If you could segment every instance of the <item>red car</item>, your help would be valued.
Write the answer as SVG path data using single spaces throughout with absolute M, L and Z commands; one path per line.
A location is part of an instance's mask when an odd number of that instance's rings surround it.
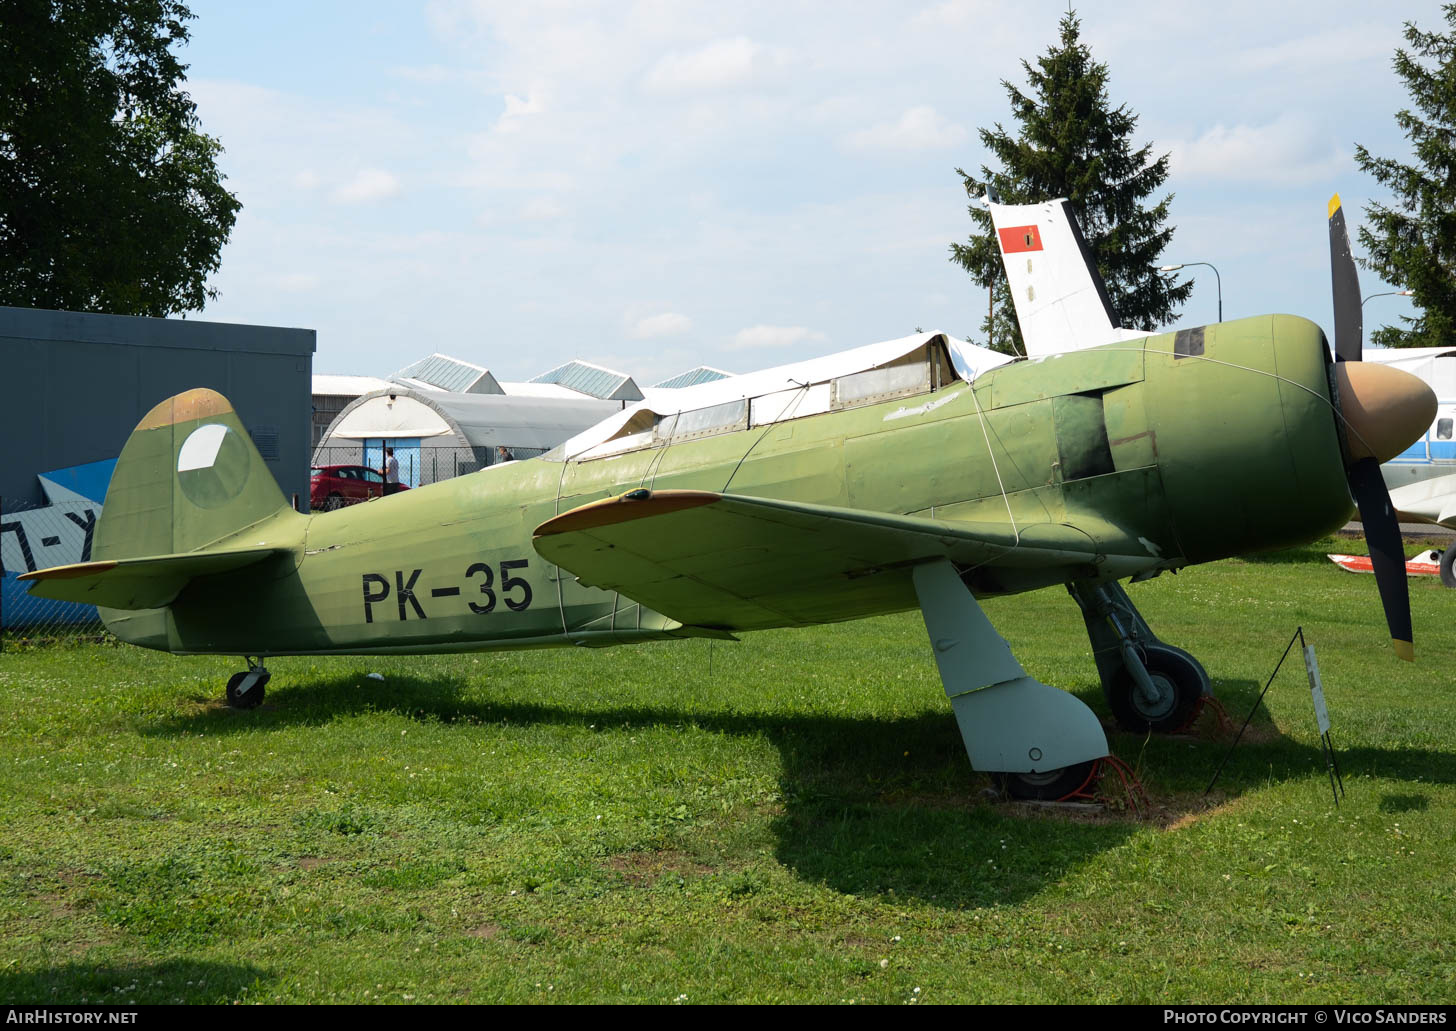
M 382 474 L 377 470 L 355 465 L 333 465 L 311 468 L 311 481 L 310 502 L 311 508 L 329 511 L 382 496 L 386 493 L 392 493 L 408 489 L 407 484 L 387 485 Z

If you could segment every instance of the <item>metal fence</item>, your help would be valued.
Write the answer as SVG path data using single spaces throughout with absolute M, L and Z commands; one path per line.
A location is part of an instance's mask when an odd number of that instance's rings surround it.
M 481 458 L 474 449 L 467 447 L 423 447 L 398 453 L 400 481 L 416 487 L 476 471 L 482 467 Z M 364 450 L 361 446 L 328 446 L 315 449 L 312 463 L 314 467 L 339 465 L 372 466 L 365 461 Z
M 478 448 L 451 446 L 422 447 L 397 450 L 400 481 L 410 487 L 419 487 L 474 472 L 499 460 L 494 448 Z M 374 464 L 365 461 L 365 450 L 362 445 L 320 447 L 315 449 L 312 461 L 313 467 L 336 466 L 350 466 L 377 469 Z M 545 454 L 546 448 L 509 448 L 512 460 L 522 460 Z M 336 507 L 371 500 L 366 496 L 350 497 L 341 496 L 328 505 L 320 504 L 319 508 Z M 361 484 L 360 496 L 365 493 Z
M 56 641 L 108 638 L 94 606 L 55 601 L 31 596 L 29 583 L 18 581 L 19 574 L 53 566 L 88 561 L 100 506 L 83 500 L 38 505 L 0 496 L 0 650 Z

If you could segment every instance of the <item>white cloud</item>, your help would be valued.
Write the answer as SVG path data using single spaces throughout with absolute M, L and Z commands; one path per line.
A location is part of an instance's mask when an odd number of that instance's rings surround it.
M 546 109 L 543 98 L 537 92 L 531 92 L 525 100 L 513 94 L 507 94 L 504 99 L 505 109 L 495 125 L 496 131 L 504 133 L 518 132 L 528 116 L 540 113 Z
M 547 197 L 538 197 L 532 199 L 525 204 L 520 213 L 521 218 L 528 221 L 547 221 L 561 218 L 567 214 L 566 208 L 554 199 Z
M 1296 116 L 1286 114 L 1265 125 L 1216 125 L 1195 139 L 1170 142 L 1172 179 L 1257 182 L 1269 184 L 1301 184 L 1325 179 L 1349 167 L 1351 157 L 1331 139 Z
M 828 340 L 827 335 L 803 326 L 775 326 L 762 324 L 739 330 L 727 346 L 728 350 L 744 350 L 788 347 L 803 342 Z
M 227 41 L 228 60 L 194 42 L 192 90 L 205 130 L 224 141 L 223 169 L 245 206 L 216 282 L 225 296 L 204 317 L 317 328 L 321 360 L 351 371 L 386 373 L 415 357 L 410 339 L 477 340 L 472 358 L 519 379 L 577 354 L 647 378 L 658 363 L 662 377 L 703 362 L 739 369 L 902 335 L 917 325 L 964 334 L 979 323 L 986 302 L 946 252 L 972 228 L 954 167 L 985 162 L 973 127 L 1013 122 L 999 79 L 1025 84 L 1023 67 L 1052 45 L 1065 3 L 991 7 L 990 0 L 920 0 L 910 7 L 826 3 L 708 4 L 695 0 L 537 0 L 426 0 L 433 36 L 420 35 L 420 7 L 385 5 L 368 18 L 388 24 L 383 34 L 354 22 L 300 19 L 301 38 L 320 54 L 319 74 L 298 79 L 249 36 Z M 1223 274 L 1226 316 L 1279 309 L 1320 316 L 1329 306 L 1323 198 L 1360 180 L 1348 160 L 1308 193 L 1314 212 L 1271 225 L 1258 218 L 1296 204 L 1289 182 L 1318 173 L 1357 139 L 1379 154 L 1402 154 L 1407 144 L 1390 116 L 1411 101 L 1387 65 L 1402 20 L 1430 20 L 1431 0 L 1399 0 L 1377 12 L 1345 0 L 1181 5 L 1135 0 L 1082 15 L 1095 59 L 1112 62 L 1111 98 L 1141 115 L 1138 137 L 1163 154 L 1177 140 L 1180 165 L 1168 182 L 1179 232 L 1166 260 L 1212 259 Z M 373 205 L 328 203 L 364 169 L 389 170 L 400 195 Z M 659 316 L 691 313 L 691 329 L 679 336 L 632 336 Z M 1189 317 L 1208 321 L 1212 284 L 1200 275 Z M 522 339 L 561 341 L 549 359 L 511 344 Z M 318 287 L 289 289 L 278 281 L 293 272 L 317 274 Z M 242 66 L 253 83 L 214 79 Z M 615 338 L 618 357 L 590 353 Z
M 688 332 L 692 327 L 692 321 L 687 316 L 673 312 L 666 312 L 638 319 L 629 327 L 628 334 L 632 339 L 652 339 L 682 334 Z
M 1393 18 L 1389 24 L 1344 25 L 1288 40 L 1274 45 L 1250 48 L 1237 54 L 1235 66 L 1244 70 L 1261 72 L 1276 71 L 1286 75 L 1293 69 L 1314 70 L 1327 75 L 1332 66 L 1373 60 L 1386 65 L 1400 40 Z
M 993 21 L 1003 16 L 1005 10 L 1000 5 L 988 3 L 984 0 L 947 0 L 917 12 L 910 21 L 915 28 L 961 28 L 968 24 Z
M 666 93 L 712 89 L 741 85 L 770 73 L 787 64 L 787 55 L 781 51 L 770 50 L 743 36 L 715 41 L 697 50 L 686 53 L 671 53 L 661 58 L 646 75 L 645 84 L 649 90 Z
M 418 167 L 426 150 L 416 126 L 388 106 L 330 102 L 247 83 L 199 77 L 187 82 L 207 132 L 221 139 L 225 148 L 219 163 L 245 209 L 279 211 L 304 201 L 313 212 L 316 198 L 299 196 L 318 191 L 338 204 L 355 204 L 399 192 L 401 171 L 407 169 L 412 186 L 429 181 L 435 174 L 432 164 Z
M 968 135 L 963 127 L 946 119 L 929 106 L 917 106 L 907 110 L 893 123 L 883 123 L 848 134 L 844 142 L 851 149 L 865 151 L 881 150 L 890 151 L 922 150 L 950 147 L 963 143 Z
M 335 189 L 332 194 L 332 198 L 336 203 L 353 204 L 374 202 L 396 195 L 400 192 L 400 183 L 396 176 L 389 172 L 377 169 L 362 169 L 349 180 Z

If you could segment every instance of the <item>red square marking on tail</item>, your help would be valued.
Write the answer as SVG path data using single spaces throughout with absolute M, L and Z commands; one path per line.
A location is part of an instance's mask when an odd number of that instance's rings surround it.
M 1037 225 L 1003 228 L 998 230 L 1002 252 L 1008 254 L 1032 251 L 1039 251 L 1043 249 L 1042 243 Z

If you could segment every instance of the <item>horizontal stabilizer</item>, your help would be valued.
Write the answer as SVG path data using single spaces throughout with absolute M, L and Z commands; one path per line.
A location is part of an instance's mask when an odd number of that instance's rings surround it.
M 170 604 L 193 578 L 230 571 L 259 562 L 274 555 L 288 553 L 288 549 L 267 547 L 94 561 L 58 566 L 19 575 L 18 580 L 35 582 L 29 593 L 39 597 L 128 610 L 156 608 Z
M 916 605 L 910 570 L 919 563 L 946 558 L 963 567 L 993 562 L 1004 567 L 1084 566 L 1094 560 L 1098 545 L 1085 532 L 1059 524 L 1042 524 L 1016 532 L 1008 525 L 952 522 L 701 491 L 645 489 L 575 508 L 538 526 L 533 542 L 539 553 L 588 585 L 616 591 L 686 625 L 736 631 L 837 621 Z

